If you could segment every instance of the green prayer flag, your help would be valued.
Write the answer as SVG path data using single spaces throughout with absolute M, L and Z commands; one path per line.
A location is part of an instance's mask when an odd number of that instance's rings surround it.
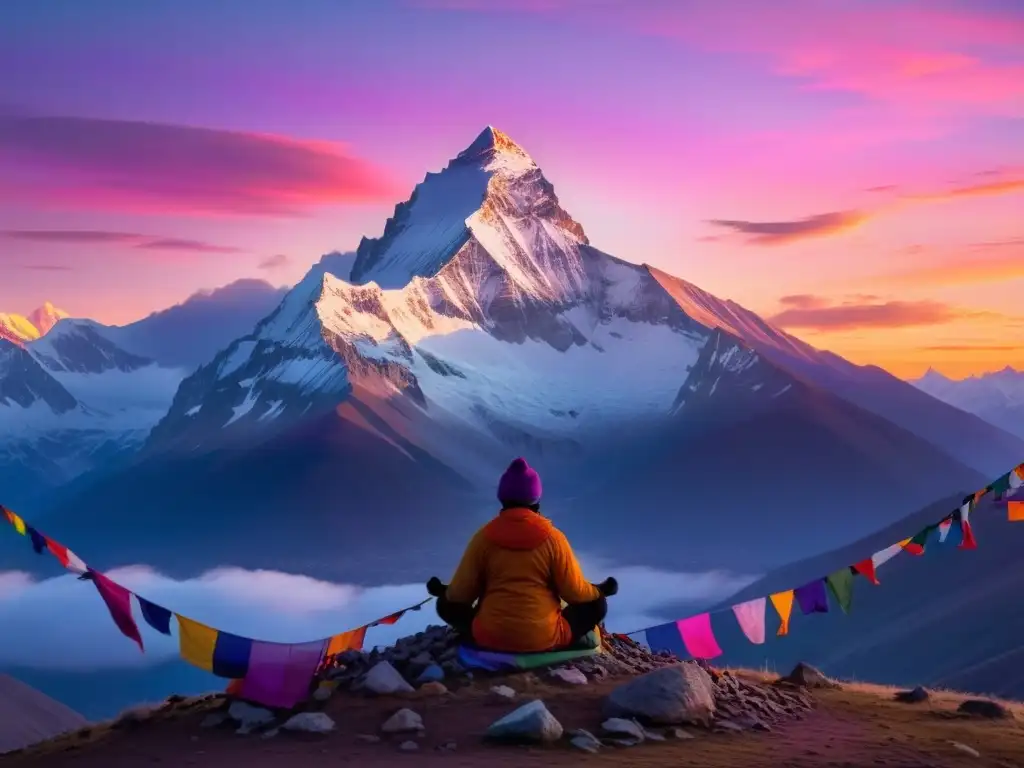
M 926 547 L 927 541 L 932 531 L 937 528 L 937 525 L 930 525 L 922 530 L 911 539 L 910 544 L 915 544 L 919 546 L 923 552 Z
M 997 495 L 1001 495 L 1009 491 L 1010 473 L 1008 473 L 995 480 L 991 487 L 992 492 Z
M 830 590 L 844 613 L 848 613 L 852 602 L 854 583 L 854 573 L 847 567 L 830 574 L 826 579 L 826 581 Z

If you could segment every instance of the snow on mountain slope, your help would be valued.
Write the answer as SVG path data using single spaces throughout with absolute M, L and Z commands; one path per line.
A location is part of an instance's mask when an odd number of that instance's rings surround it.
M 19 345 L 39 338 L 49 332 L 58 321 L 68 317 L 67 313 L 55 307 L 49 302 L 45 302 L 42 306 L 36 309 L 27 317 L 16 314 L 0 313 L 0 339 Z
M 91 321 L 62 319 L 47 335 L 19 346 L 1 341 L 0 361 L 0 472 L 15 478 L 11 482 L 27 496 L 44 491 L 138 449 L 155 423 L 164 415 L 186 371 L 159 367 L 152 362 L 119 349 L 103 335 L 104 327 Z
M 157 568 L 226 565 L 216 541 L 232 535 L 234 564 L 300 568 L 323 577 L 363 580 L 385 568 L 426 579 L 493 510 L 493 479 L 511 456 L 523 454 L 545 474 L 546 501 L 572 536 L 592 552 L 672 568 L 684 560 L 737 568 L 736 553 L 759 550 L 765 567 L 867 531 L 952 488 L 978 485 L 984 479 L 928 442 L 812 383 L 738 335 L 759 333 L 765 350 L 792 345 L 791 358 L 804 349 L 771 327 L 695 289 L 670 290 L 650 268 L 621 261 L 590 246 L 582 227 L 562 209 L 552 187 L 526 153 L 495 129 L 487 129 L 440 173 L 429 174 L 409 201 L 398 205 L 381 238 L 362 242 L 353 263 L 342 254 L 326 255 L 268 316 L 184 380 L 133 466 L 88 486 L 53 509 L 54 535 L 81 536 L 115 559 L 127 536 Z M 84 526 L 82 512 L 119 530 L 117 544 Z M 200 521 L 212 544 L 201 550 L 184 544 Z M 292 517 L 282 532 L 282 508 Z M 196 556 L 181 563 L 183 548 Z M 133 511 L 147 507 L 143 522 Z
M 831 352 L 817 349 L 780 329 L 734 302 L 720 299 L 687 282 L 652 267 L 650 272 L 686 313 L 705 325 L 725 330 L 795 376 L 815 384 L 926 439 L 961 462 L 987 475 L 1001 473 L 1007 465 L 1017 464 L 1024 453 L 1024 441 L 1012 434 L 1014 421 L 982 420 L 976 412 L 923 387 L 917 388 L 874 366 L 857 366 Z
M 911 383 L 922 391 L 957 408 L 976 415 L 994 425 L 1024 438 L 1024 373 L 1008 366 L 1002 370 L 958 380 L 950 379 L 931 369 L 921 378 Z

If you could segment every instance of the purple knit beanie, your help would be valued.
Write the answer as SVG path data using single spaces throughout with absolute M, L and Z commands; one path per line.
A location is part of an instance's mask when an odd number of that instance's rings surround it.
M 539 474 L 522 458 L 515 458 L 500 479 L 497 494 L 499 500 L 504 504 L 518 503 L 526 505 L 536 504 L 540 501 L 542 494 L 542 484 Z

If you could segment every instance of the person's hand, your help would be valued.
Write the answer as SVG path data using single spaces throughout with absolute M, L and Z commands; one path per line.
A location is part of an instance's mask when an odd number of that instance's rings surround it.
M 618 591 L 618 585 L 617 580 L 613 577 L 608 577 L 607 579 L 599 584 L 595 585 L 604 597 L 608 597 L 616 595 Z
M 426 585 L 427 590 L 430 595 L 434 597 L 440 597 L 444 595 L 446 591 L 446 585 L 436 576 L 429 579 Z

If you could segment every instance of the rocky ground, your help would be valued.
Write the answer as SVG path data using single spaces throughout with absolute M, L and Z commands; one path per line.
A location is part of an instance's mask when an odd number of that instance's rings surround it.
M 344 653 L 329 666 L 302 711 L 276 712 L 218 695 L 187 700 L 174 697 L 155 709 L 130 713 L 108 726 L 91 728 L 4 758 L 10 764 L 115 768 L 161 764 L 223 767 L 227 763 L 259 768 L 295 762 L 304 766 L 336 764 L 338 759 L 386 767 L 415 757 L 418 765 L 552 765 L 609 760 L 637 766 L 676 764 L 684 754 L 693 765 L 959 765 L 964 760 L 985 765 L 984 755 L 1000 755 L 999 766 L 1024 764 L 1024 733 L 1017 729 L 1012 711 L 992 701 L 974 700 L 937 708 L 928 691 L 902 692 L 883 701 L 875 694 L 876 710 L 850 709 L 850 694 L 813 668 L 801 665 L 784 679 L 768 681 L 761 676 L 719 670 L 650 652 L 625 638 L 607 637 L 603 653 L 550 669 L 507 675 L 476 674 L 459 666 L 452 637 L 443 628 L 432 628 L 382 651 Z M 938 724 L 937 712 L 974 723 L 994 723 L 1017 740 L 981 745 L 975 732 L 942 734 L 940 756 L 923 748 L 920 737 L 904 741 L 875 716 L 894 707 L 924 717 L 929 728 Z

